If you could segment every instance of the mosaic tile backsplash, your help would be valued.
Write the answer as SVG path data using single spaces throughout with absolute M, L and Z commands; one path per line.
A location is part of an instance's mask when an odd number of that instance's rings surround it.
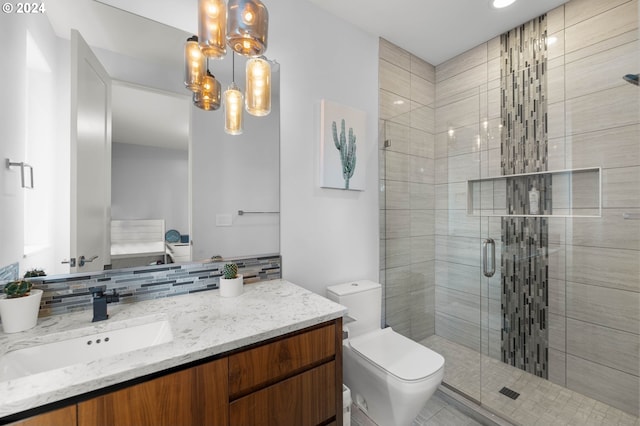
M 541 217 L 506 217 L 501 220 L 502 251 L 501 256 L 502 290 L 501 299 L 502 310 L 501 353 L 504 362 L 541 377 L 548 378 L 548 219 Z M 546 171 L 548 162 L 547 141 L 547 95 L 546 14 L 501 35 L 501 113 L 503 129 L 501 144 L 501 166 L 503 175 L 510 175 Z M 510 215 L 551 214 L 551 177 L 547 175 L 534 175 L 507 179 L 506 190 L 506 205 Z M 531 190 L 539 192 L 537 205 L 531 205 Z
M 243 275 L 244 283 L 249 284 L 262 281 L 281 278 L 281 255 L 267 256 L 200 263 L 169 264 L 150 267 L 104 271 L 85 275 L 77 274 L 37 278 L 33 278 L 34 287 L 44 290 L 40 310 L 40 317 L 92 309 L 92 298 L 88 288 L 95 286 L 104 285 L 109 293 L 114 289 L 120 296 L 120 303 L 134 303 L 139 301 L 173 296 L 217 289 L 224 264 L 230 262 L 235 262 L 238 266 L 238 273 Z

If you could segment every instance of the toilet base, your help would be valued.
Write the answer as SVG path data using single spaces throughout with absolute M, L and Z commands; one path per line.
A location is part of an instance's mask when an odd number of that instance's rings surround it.
M 444 374 L 444 368 L 442 368 L 425 380 L 413 382 L 403 381 L 385 372 L 364 359 L 352 349 L 346 340 L 343 345 L 343 381 L 351 390 L 353 401 L 367 416 L 379 426 L 408 426 L 416 417 L 424 405 L 433 394 L 441 382 Z

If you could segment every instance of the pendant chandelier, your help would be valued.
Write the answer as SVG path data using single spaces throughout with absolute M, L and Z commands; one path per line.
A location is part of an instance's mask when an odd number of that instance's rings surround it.
M 198 36 L 189 37 L 185 45 L 185 86 L 192 91 L 194 104 L 204 110 L 218 110 L 221 102 L 220 83 L 209 70 L 209 59 L 221 59 L 226 56 L 227 46 L 231 48 L 232 57 L 235 53 L 249 58 L 246 64 L 246 91 L 244 95 L 235 83 L 235 57 L 232 58 L 232 83 L 224 93 L 225 131 L 234 135 L 242 133 L 242 121 L 243 106 L 249 114 L 259 117 L 269 115 L 271 107 L 271 71 L 269 62 L 262 56 L 267 48 L 268 20 L 268 12 L 261 0 L 229 0 L 227 5 L 224 0 L 198 0 Z

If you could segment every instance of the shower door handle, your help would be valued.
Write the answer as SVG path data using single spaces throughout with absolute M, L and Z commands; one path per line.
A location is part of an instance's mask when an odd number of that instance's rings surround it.
M 488 277 L 492 277 L 495 273 L 495 241 L 490 238 L 483 240 L 482 254 L 483 260 L 482 259 L 483 267 L 483 272 L 484 276 Z M 489 246 L 491 246 L 491 269 L 489 269 L 488 263 L 488 256 Z

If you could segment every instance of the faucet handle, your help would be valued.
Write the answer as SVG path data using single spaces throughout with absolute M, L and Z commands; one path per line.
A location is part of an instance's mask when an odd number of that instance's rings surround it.
M 92 295 L 94 297 L 99 297 L 103 296 L 103 295 L 106 290 L 106 285 L 102 285 L 102 286 L 89 287 L 88 290 Z

